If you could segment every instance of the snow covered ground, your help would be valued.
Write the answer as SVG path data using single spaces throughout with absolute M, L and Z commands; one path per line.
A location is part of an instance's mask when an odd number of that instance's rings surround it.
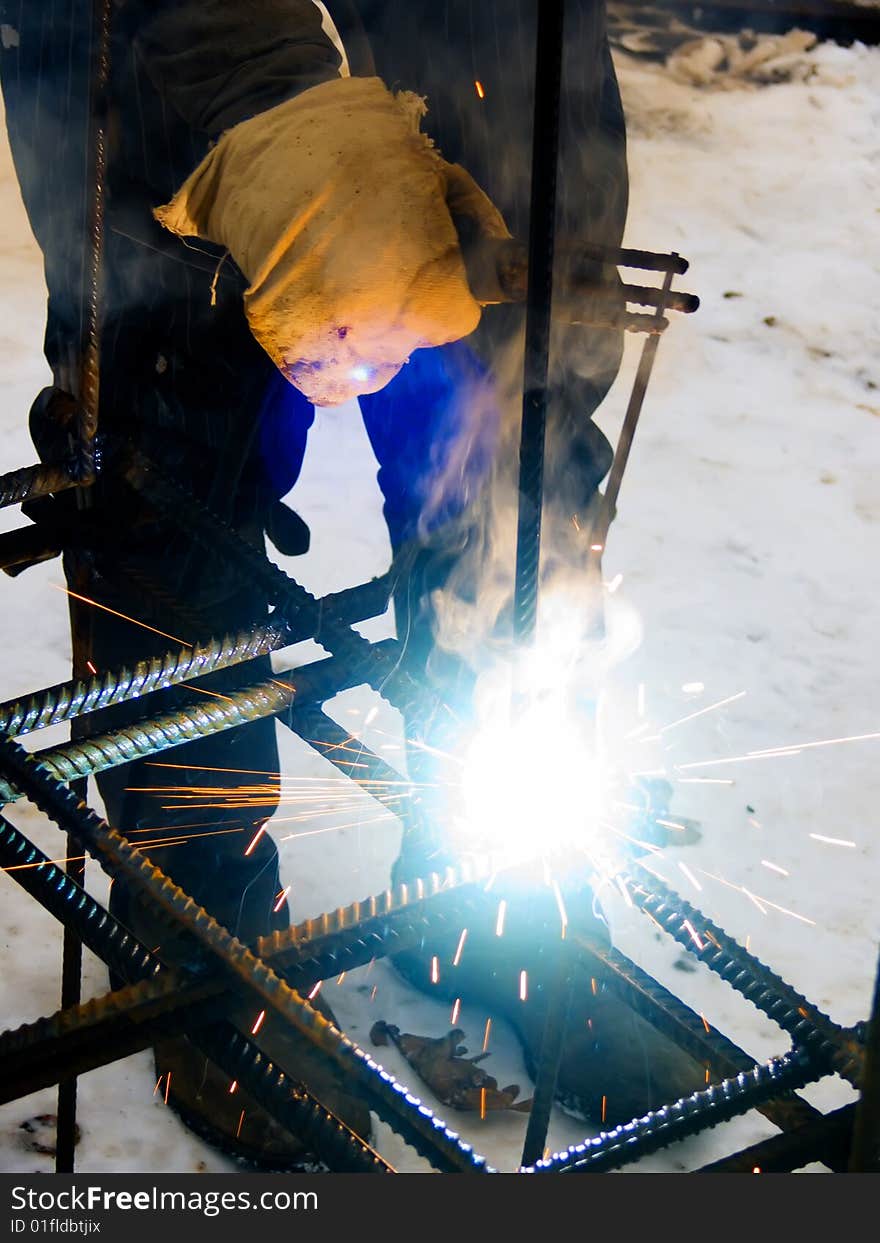
M 659 869 L 698 906 L 842 1024 L 867 1015 L 880 935 L 877 749 L 876 566 L 880 549 L 880 381 L 873 339 L 880 310 L 877 219 L 880 49 L 821 47 L 812 54 L 809 80 L 760 88 L 700 89 L 675 81 L 658 65 L 619 60 L 629 127 L 632 203 L 627 242 L 638 247 L 680 250 L 692 263 L 682 286 L 702 295 L 699 314 L 677 320 L 663 341 L 608 547 L 604 572 L 643 619 L 643 644 L 615 674 L 614 695 L 635 716 L 637 687 L 644 683 L 648 716 L 661 726 L 745 690 L 729 705 L 670 729 L 648 759 L 692 780 L 677 782 L 674 811 L 702 822 L 701 843 L 669 852 Z M 320 413 L 294 503 L 313 531 L 312 551 L 289 567 L 315 593 L 342 588 L 384 570 L 389 556 L 371 453 L 355 410 Z M 81 1079 L 79 1168 L 88 1171 L 234 1171 L 233 1166 L 190 1136 L 154 1094 L 150 1057 L 146 1052 Z M 0 155 L 0 310 L 3 470 L 33 460 L 25 429 L 27 409 L 46 372 L 40 353 L 45 290 L 5 145 Z M 375 823 L 375 805 L 365 798 L 345 831 L 280 843 L 296 919 L 383 889 L 400 835 L 393 822 Z M 59 565 L 55 562 L 3 583 L 2 698 L 66 677 L 68 641 Z M 618 944 L 757 1058 L 786 1051 L 787 1038 L 702 967 L 685 971 L 681 954 L 620 900 L 607 908 Z M 60 940 L 57 924 L 9 881 L 0 911 L 2 1025 L 12 1026 L 57 1008 Z M 409 992 L 382 963 L 325 989 L 342 1025 L 361 1042 L 377 1017 L 419 1034 L 440 1034 L 448 1025 L 448 1008 Z M 648 1159 L 638 1169 L 688 1170 L 774 1130 L 752 1115 Z M 0 1169 L 50 1171 L 52 1160 L 27 1148 L 20 1122 L 54 1107 L 52 1092 L 0 1108 Z M 449 1118 L 498 1168 L 516 1168 L 526 1123 L 521 1115 Z M 488 1070 L 531 1090 L 515 1040 L 497 1023 Z M 598 420 L 613 438 L 620 423 L 640 344 L 632 339 L 620 378 Z M 280 738 L 286 774 L 319 775 L 324 763 L 285 732 Z M 61 853 L 60 835 L 18 804 L 9 813 L 53 855 Z M 400 719 L 383 703 L 366 737 L 377 745 L 400 745 Z M 339 720 L 356 728 L 375 698 L 361 689 L 331 705 Z M 378 1148 L 404 1171 L 424 1167 L 383 1125 L 376 1128 Z M 847 1085 L 831 1078 L 803 1094 L 825 1108 L 853 1098 Z M 868 734 L 875 738 L 804 749 L 786 756 L 737 759 L 748 752 Z M 557 1110 L 548 1140 L 554 1149 L 581 1138 L 584 1126 Z M 388 1068 L 431 1101 L 394 1050 L 385 1050 Z M 102 966 L 86 956 L 86 995 L 106 989 Z M 474 1041 L 488 1016 L 464 1010 L 459 1021 Z M 391 632 L 383 618 L 364 628 L 373 637 Z M 105 883 L 91 865 L 89 885 L 101 896 Z M 284 652 L 279 668 L 309 654 Z M 8 529 L 20 520 L 7 510 L 0 517 Z

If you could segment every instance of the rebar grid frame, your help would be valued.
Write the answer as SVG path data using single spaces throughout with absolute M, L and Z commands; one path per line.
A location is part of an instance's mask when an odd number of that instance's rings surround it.
M 16 828 L 0 817 L 0 866 L 65 925 L 65 946 L 84 943 L 128 983 L 102 996 L 0 1035 L 0 1103 L 54 1084 L 75 1090 L 59 1123 L 59 1168 L 71 1169 L 76 1076 L 184 1032 L 332 1171 L 395 1172 L 383 1158 L 320 1103 L 294 1064 L 278 1065 L 228 1015 L 241 998 L 253 998 L 285 1021 L 293 1048 L 308 1049 L 344 1073 L 353 1090 L 439 1172 L 493 1172 L 485 1158 L 308 1003 L 304 995 L 323 979 L 422 944 L 486 905 L 485 878 L 473 867 L 426 877 L 244 946 L 98 816 L 77 792 L 90 774 L 263 717 L 274 716 L 325 755 L 339 741 L 340 728 L 322 709 L 342 689 L 367 684 L 403 712 L 435 692 L 408 666 L 397 640 L 369 643 L 351 625 L 386 611 L 393 583 L 390 576 L 317 600 L 136 450 L 116 445 L 106 466 L 159 512 L 178 520 L 267 594 L 275 613 L 240 635 L 218 637 L 91 680 L 82 678 L 0 705 L 0 800 L 26 797 L 144 902 L 190 949 L 187 968 L 166 965 Z M 651 873 L 633 862 L 626 879 L 633 902 L 669 935 L 777 1023 L 792 1047 L 760 1065 L 624 955 L 581 934 L 569 943 L 538 1066 L 536 1096 L 520 1173 L 602 1172 L 621 1168 L 675 1141 L 757 1108 L 782 1133 L 697 1171 L 794 1170 L 818 1160 L 837 1172 L 880 1169 L 879 986 L 870 1023 L 843 1029 Z M 543 1149 L 565 1031 L 564 1005 L 598 966 L 617 995 L 684 1051 L 710 1061 L 722 1078 L 693 1094 L 546 1158 Z M 555 220 L 553 212 L 564 1 L 539 0 L 533 193 L 517 575 L 516 638 L 528 643 L 535 621 Z M 96 0 L 95 104 L 92 143 L 95 191 L 92 207 L 80 411 L 69 461 L 25 468 L 0 477 L 0 507 L 75 486 L 86 493 L 102 463 L 97 444 L 104 143 L 101 99 L 108 76 L 109 0 Z M 101 731 L 101 714 L 112 706 L 189 683 L 305 638 L 315 638 L 331 655 L 271 681 L 243 683 L 223 700 L 198 697 L 124 727 Z M 596 531 L 603 545 L 667 309 L 673 309 L 672 276 L 688 266 L 679 257 L 591 248 L 591 258 L 665 273 L 661 291 L 640 290 L 654 315 L 612 314 L 608 323 L 649 333 Z M 861 1090 L 860 1103 L 823 1115 L 796 1092 L 833 1072 Z M 406 788 L 406 778 L 360 744 L 357 775 L 343 761 L 338 767 L 381 801 L 376 780 Z M 78 726 L 74 742 L 28 754 L 14 738 L 67 719 Z M 405 800 L 390 805 L 409 829 Z

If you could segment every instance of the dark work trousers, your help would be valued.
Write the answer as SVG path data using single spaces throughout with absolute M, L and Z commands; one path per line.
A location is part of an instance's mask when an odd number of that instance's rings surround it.
M 147 449 L 170 474 L 255 545 L 262 548 L 270 508 L 295 485 L 315 411 L 279 375 L 249 334 L 242 307 L 245 278 L 216 246 L 172 238 L 152 219 L 151 208 L 168 200 L 209 147 L 212 136 L 190 126 L 139 63 L 136 36 L 150 5 L 128 0 L 114 7 L 104 262 L 100 424 L 106 472 L 92 491 L 89 550 L 67 555 L 65 569 L 73 589 L 164 632 L 166 638 L 86 605 L 74 605 L 73 619 L 98 670 L 127 666 L 185 640 L 227 632 L 267 617 L 268 602 L 217 554 L 204 551 L 169 514 L 156 514 L 112 478 L 113 445 L 124 437 Z M 20 4 L 0 3 L 0 65 L 9 137 L 27 212 L 44 259 L 49 294 L 45 348 L 56 386 L 39 396 L 31 415 L 33 437 L 43 458 L 58 446 L 52 403 L 58 391 L 75 391 L 82 330 L 81 297 L 89 186 L 86 168 L 91 3 L 81 0 Z M 249 940 L 287 916 L 273 911 L 281 886 L 275 847 L 268 833 L 246 854 L 258 827 L 277 805 L 275 723 L 260 721 L 103 773 L 96 778 L 111 821 L 233 932 Z M 373 61 L 352 70 L 379 73 L 389 86 L 412 88 L 429 97 L 427 127 L 446 159 L 464 164 L 493 197 L 516 235 L 527 237 L 535 7 L 529 0 L 436 3 L 362 1 L 357 8 Z M 522 309 L 491 308 L 469 341 L 418 353 L 386 389 L 361 401 L 362 416 L 376 457 L 392 549 L 412 570 L 411 584 L 396 595 L 397 624 L 416 667 L 423 668 L 432 643 L 428 594 L 451 568 L 445 523 L 461 524 L 493 456 L 494 430 L 490 419 L 461 477 L 433 507 L 434 525 L 423 522 L 426 498 L 460 434 L 465 386 L 492 376 L 493 356 L 522 330 Z M 604 8 L 594 0 L 571 0 L 565 68 L 559 226 L 561 235 L 619 245 L 626 211 L 625 126 L 604 33 Z M 610 463 L 610 447 L 590 420 L 617 372 L 622 344 L 617 334 L 580 332 L 577 368 L 555 367 L 548 430 L 550 486 L 575 509 L 586 509 Z M 269 673 L 268 659 L 204 682 L 216 694 Z M 153 708 L 153 701 L 113 710 L 102 721 L 121 725 Z M 49 503 L 78 523 L 75 499 L 64 493 Z M 205 788 L 206 796 L 184 806 L 171 787 Z M 282 5 L 239 6 L 251 24 Z M 243 809 L 228 792 L 252 785 L 254 804 Z M 193 694 L 185 689 L 166 693 L 163 708 Z

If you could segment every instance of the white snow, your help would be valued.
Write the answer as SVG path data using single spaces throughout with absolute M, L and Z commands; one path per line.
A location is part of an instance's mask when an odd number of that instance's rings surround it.
M 673 81 L 662 68 L 621 58 L 619 68 L 628 115 L 632 190 L 627 242 L 646 249 L 677 249 L 692 261 L 681 287 L 701 294 L 700 312 L 676 320 L 663 340 L 606 554 L 605 573 L 644 621 L 644 643 L 617 672 L 612 693 L 635 721 L 638 686 L 644 684 L 648 716 L 659 726 L 745 690 L 733 703 L 669 730 L 649 751 L 647 766 L 722 761 L 751 751 L 878 732 L 876 568 L 880 546 L 880 379 L 872 340 L 880 312 L 877 219 L 880 50 L 823 46 L 810 54 L 816 70 L 808 80 L 760 88 L 702 90 Z M 699 845 L 668 852 L 659 869 L 690 899 L 838 1022 L 848 1025 L 868 1015 L 879 933 L 876 738 L 678 772 L 714 781 L 677 784 L 673 811 L 702 822 Z M 313 592 L 338 589 L 383 571 L 389 558 L 372 455 L 354 409 L 320 412 L 294 502 L 313 532 L 312 551 L 288 566 Z M 236 1168 L 189 1135 L 155 1095 L 150 1057 L 146 1053 L 81 1078 L 79 1168 L 85 1171 L 229 1170 Z M 40 355 L 44 294 L 40 268 L 5 146 L 0 157 L 3 470 L 34 460 L 25 429 L 27 411 L 47 372 Z M 399 842 L 394 821 L 376 823 L 375 806 L 365 796 L 348 829 L 281 844 L 295 919 L 381 891 Z M 58 562 L 4 582 L 2 698 L 62 679 L 67 673 L 68 641 Z M 786 1051 L 788 1039 L 709 972 L 676 969 L 682 955 L 619 899 L 608 904 L 618 944 L 757 1058 Z M 55 922 L 10 881 L 5 884 L 0 926 L 3 1025 L 14 1026 L 57 1008 L 61 937 Z M 324 990 L 345 1029 L 362 1042 L 376 1017 L 421 1034 L 439 1034 L 448 1027 L 449 1009 L 412 993 L 379 963 Z M 752 1115 L 644 1161 L 638 1169 L 682 1171 L 774 1131 L 765 1119 Z M 516 1168 L 525 1127 L 522 1115 L 447 1118 L 500 1169 Z M 53 1108 L 53 1092 L 0 1107 L 0 1164 L 6 1171 L 52 1170 L 52 1160 L 24 1148 L 19 1123 Z M 531 1089 L 515 1040 L 497 1023 L 488 1070 Z M 641 343 L 631 338 L 621 376 L 598 420 L 613 437 L 619 426 Z M 318 776 L 325 766 L 306 746 L 282 733 L 284 772 Z M 8 813 L 54 856 L 64 852 L 59 833 L 21 804 Z M 360 725 L 376 697 L 362 689 L 342 696 L 331 708 L 344 725 Z M 400 720 L 383 702 L 365 737 L 376 745 L 400 745 Z M 402 1171 L 424 1167 L 380 1124 L 376 1144 Z M 833 1077 L 803 1094 L 826 1109 L 852 1098 L 852 1090 Z M 555 1150 L 582 1137 L 583 1125 L 556 1111 L 548 1143 Z M 384 1050 L 384 1064 L 431 1104 L 431 1097 L 393 1050 Z M 88 958 L 86 996 L 106 990 L 103 967 Z M 464 1010 L 460 1022 L 475 1043 L 487 1016 Z M 372 638 L 392 632 L 388 618 L 363 627 Z M 90 887 L 99 896 L 106 886 L 90 864 Z M 285 668 L 314 648 L 279 659 Z M 5 510 L 4 530 L 21 520 Z M 703 887 L 696 891 L 679 861 Z

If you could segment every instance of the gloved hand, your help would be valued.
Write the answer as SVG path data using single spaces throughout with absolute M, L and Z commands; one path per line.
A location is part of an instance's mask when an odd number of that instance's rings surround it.
M 444 344 L 468 335 L 479 322 L 481 307 L 470 291 L 453 216 L 463 218 L 484 237 L 510 237 L 500 213 L 463 168 L 445 162 L 419 128 L 425 101 L 409 93 L 392 95 L 378 78 L 343 78 L 321 84 L 227 131 L 170 202 L 154 212 L 163 225 L 179 235 L 196 235 L 227 247 L 249 281 L 244 305 L 251 331 L 288 380 L 316 404 L 330 406 L 385 387 L 417 348 Z

